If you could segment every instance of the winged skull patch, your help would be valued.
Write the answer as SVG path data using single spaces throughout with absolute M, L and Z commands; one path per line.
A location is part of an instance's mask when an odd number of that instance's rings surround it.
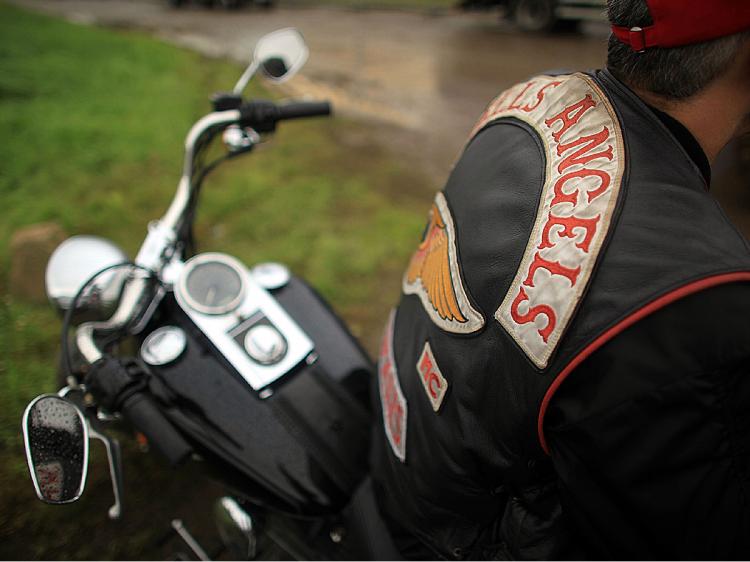
M 423 306 L 434 323 L 443 330 L 455 333 L 474 333 L 484 326 L 483 316 L 472 307 L 462 284 L 459 270 L 455 238 L 455 228 L 444 195 L 439 192 L 431 209 L 429 223 L 422 241 L 411 259 L 403 280 L 402 286 L 404 294 L 415 294 L 419 296 Z

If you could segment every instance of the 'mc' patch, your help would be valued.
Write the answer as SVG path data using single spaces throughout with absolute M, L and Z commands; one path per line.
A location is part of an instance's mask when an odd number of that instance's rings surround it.
M 448 382 L 444 377 L 438 365 L 431 348 L 429 342 L 426 342 L 421 355 L 417 362 L 417 370 L 428 399 L 432 406 L 434 412 L 438 412 L 442 403 L 448 388 Z
M 560 77 L 541 76 L 508 89 L 492 102 L 474 129 L 474 134 L 496 118 L 511 117 L 524 121 L 535 129 L 546 148 L 546 174 L 536 219 L 519 268 L 509 289 L 494 317 L 514 339 L 538 368 L 545 368 L 569 323 L 587 285 L 610 226 L 620 189 L 624 165 L 622 132 L 611 104 L 596 84 L 586 75 L 575 74 Z
M 393 352 L 393 340 L 395 317 L 395 311 L 392 311 L 381 343 L 378 365 L 379 391 L 381 402 L 385 432 L 393 452 L 401 462 L 405 462 L 406 454 L 407 404 L 401 388 Z

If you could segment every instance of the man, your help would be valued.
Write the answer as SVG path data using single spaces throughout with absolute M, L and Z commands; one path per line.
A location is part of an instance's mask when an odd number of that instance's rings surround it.
M 748 558 L 750 552 L 750 248 L 709 194 L 710 164 L 725 144 L 748 129 L 750 110 L 750 3 L 740 0 L 609 0 L 614 35 L 610 38 L 607 71 L 535 77 L 500 94 L 480 119 L 443 192 L 436 196 L 422 241 L 410 261 L 403 280 L 403 296 L 385 331 L 379 362 L 378 392 L 382 421 L 375 436 L 374 469 L 378 499 L 400 550 L 406 557 L 483 558 Z

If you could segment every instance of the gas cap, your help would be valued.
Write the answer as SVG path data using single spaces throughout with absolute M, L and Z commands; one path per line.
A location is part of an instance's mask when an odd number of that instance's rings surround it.
M 151 333 L 144 341 L 141 347 L 141 356 L 146 363 L 155 366 L 161 366 L 172 362 L 179 358 L 185 349 L 187 344 L 187 340 L 185 332 L 180 328 L 176 326 L 163 326 Z
M 265 324 L 261 324 L 250 329 L 246 334 L 244 340 L 244 346 L 246 351 L 251 358 L 261 364 L 266 365 L 270 365 L 278 362 L 285 356 L 287 349 L 287 344 L 285 339 L 281 333 L 273 327 Z
M 264 288 L 268 290 L 272 290 L 280 288 L 284 286 L 289 282 L 291 275 L 289 269 L 282 264 L 273 262 L 259 264 L 252 268 L 251 273 L 255 281 Z

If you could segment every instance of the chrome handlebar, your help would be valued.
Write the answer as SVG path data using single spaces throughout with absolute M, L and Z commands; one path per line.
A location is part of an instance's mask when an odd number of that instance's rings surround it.
M 209 131 L 238 123 L 241 117 L 239 109 L 210 113 L 196 122 L 190 130 L 185 141 L 185 156 L 182 175 L 177 187 L 177 191 L 166 213 L 161 220 L 150 223 L 148 234 L 135 259 L 135 265 L 159 275 L 166 264 L 174 258 L 174 249 L 178 233 L 193 195 L 193 175 L 195 171 L 195 149 L 199 140 Z M 91 365 L 103 357 L 103 353 L 96 344 L 94 334 L 100 331 L 113 331 L 122 328 L 134 318 L 138 311 L 148 284 L 148 279 L 144 276 L 138 276 L 126 285 L 116 311 L 108 320 L 101 322 L 87 322 L 78 327 L 76 334 L 76 343 L 84 359 Z
M 168 210 L 159 223 L 169 229 L 176 234 L 182 220 L 193 191 L 192 180 L 194 169 L 195 145 L 206 132 L 217 127 L 225 127 L 239 122 L 241 116 L 239 110 L 227 110 L 229 111 L 216 112 L 208 114 L 195 123 L 187 135 L 185 143 L 185 157 L 182 176 L 180 180 L 176 194 Z M 148 267 L 146 264 L 138 264 Z

